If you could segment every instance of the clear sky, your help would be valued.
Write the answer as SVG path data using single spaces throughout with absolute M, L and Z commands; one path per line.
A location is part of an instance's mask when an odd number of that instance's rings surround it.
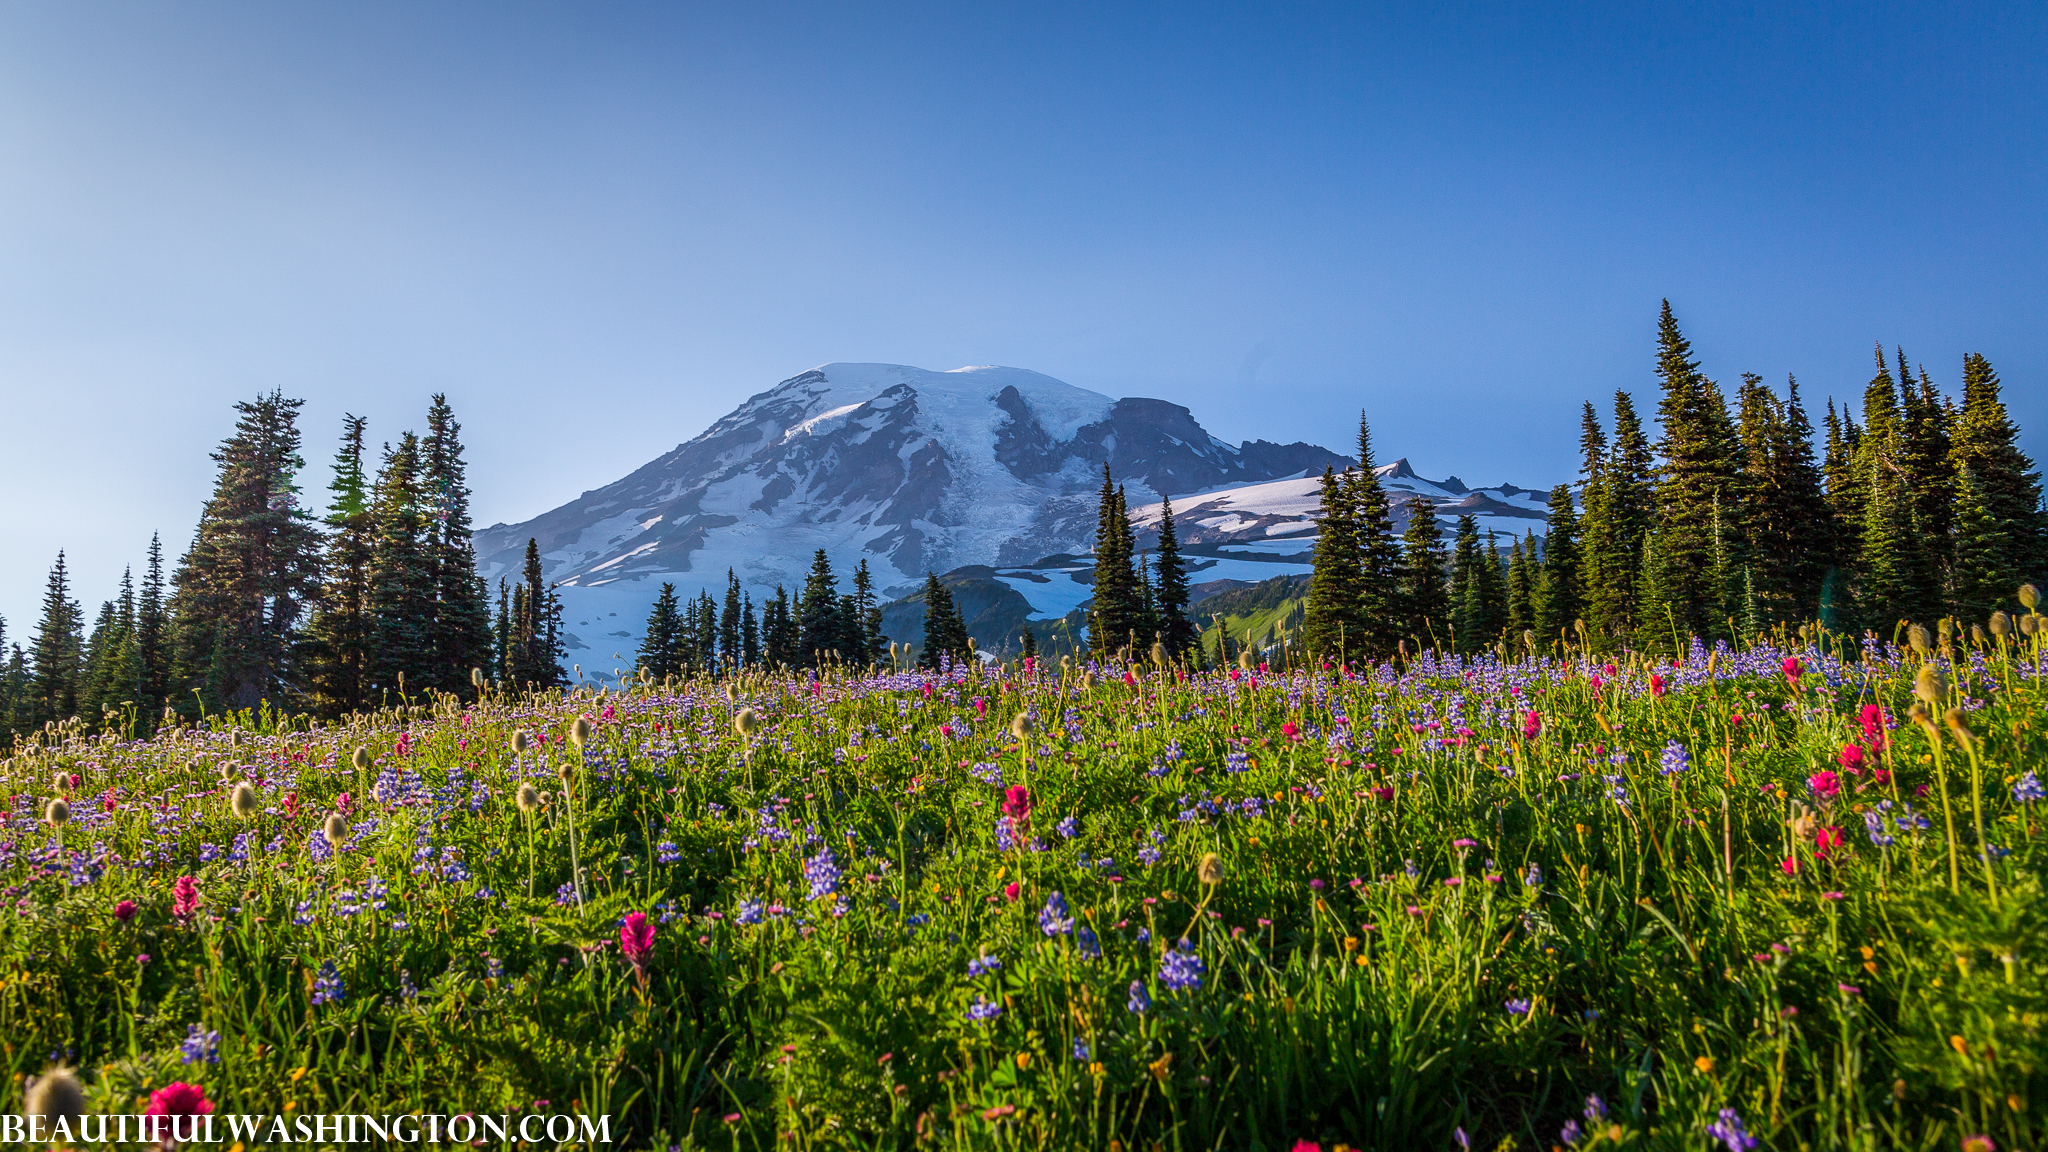
M 1571 475 L 1580 402 L 1624 387 L 1649 395 L 1657 300 L 1668 295 L 1710 375 L 1797 375 L 1812 402 L 1860 394 L 1880 339 L 1954 387 L 1965 351 L 1992 358 L 2037 458 L 2048 448 L 2043 6 L 1678 6 L 1207 5 L 157 4 L 40 4 L 0 7 L 0 613 L 25 637 L 54 553 L 67 548 L 89 615 L 159 530 L 173 558 L 187 546 L 235 400 L 276 387 L 305 400 L 309 495 L 318 498 L 344 411 L 368 415 L 373 443 L 421 426 L 428 394 L 445 390 L 467 428 L 478 524 L 523 519 L 627 473 L 773 382 L 827 360 L 1025 366 L 1110 395 L 1154 395 L 1185 404 L 1218 436 L 1346 444 L 1357 409 L 1370 409 L 1385 457 L 1408 455 L 1423 474 L 1544 487 Z

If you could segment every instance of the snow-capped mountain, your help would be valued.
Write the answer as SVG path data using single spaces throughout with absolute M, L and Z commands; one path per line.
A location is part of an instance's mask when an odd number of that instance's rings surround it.
M 900 596 L 925 575 L 973 564 L 1014 565 L 1092 547 L 1097 489 L 1105 461 L 1135 506 L 1170 495 L 1314 474 L 1348 460 L 1319 446 L 1252 441 L 1233 446 L 1208 434 L 1184 407 L 1154 398 L 1113 399 L 1025 369 L 984 366 L 937 372 L 899 365 L 834 363 L 811 369 L 753 397 L 701 434 L 622 479 L 519 525 L 494 525 L 475 534 L 480 570 L 492 582 L 517 575 L 529 536 L 538 540 L 546 577 L 561 586 L 573 657 L 602 664 L 616 650 L 628 662 L 660 583 L 672 580 L 683 592 L 722 587 L 729 567 L 759 602 L 776 585 L 799 586 L 816 549 L 825 548 L 843 582 L 865 557 L 880 589 Z
M 1177 536 L 1185 544 L 1227 544 L 1279 553 L 1303 551 L 1313 543 L 1320 503 L 1320 474 L 1226 487 L 1185 496 L 1172 495 Z M 1492 530 L 1505 541 L 1534 533 L 1540 537 L 1549 508 L 1548 493 L 1507 484 L 1474 490 L 1454 476 L 1438 482 L 1419 477 L 1405 458 L 1375 470 L 1390 500 L 1396 532 L 1405 531 L 1417 501 L 1429 504 L 1446 532 L 1451 531 L 1458 516 L 1474 515 L 1482 534 Z M 1163 505 L 1155 503 L 1133 509 L 1130 517 L 1142 543 L 1156 538 Z

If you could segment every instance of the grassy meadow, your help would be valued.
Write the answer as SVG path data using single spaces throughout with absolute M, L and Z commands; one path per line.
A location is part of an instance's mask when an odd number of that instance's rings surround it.
M 2039 633 L 1933 637 L 1924 650 L 1827 635 L 1668 657 L 1430 655 L 1373 670 L 1055 666 L 702 679 L 549 695 L 419 699 L 327 728 L 245 714 L 135 742 L 50 732 L 4 764 L 10 803 L 0 868 L 10 909 L 0 943 L 0 1044 L 17 1113 L 30 1076 L 73 1066 L 92 1112 L 129 1112 L 170 1083 L 197 1085 L 220 1113 L 578 1112 L 607 1118 L 616 1146 L 634 1148 L 1091 1148 L 1141 1150 L 1352 1148 L 2040 1148 L 2048 1123 L 2048 943 L 2037 771 L 2048 759 Z

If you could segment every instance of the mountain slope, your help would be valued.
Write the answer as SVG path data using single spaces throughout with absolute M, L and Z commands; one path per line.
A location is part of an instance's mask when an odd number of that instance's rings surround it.
M 844 580 L 866 558 L 880 587 L 901 596 L 925 573 L 979 564 L 1026 564 L 1054 552 L 1081 552 L 1092 545 L 1096 490 L 1105 461 L 1137 506 L 1168 494 L 1260 482 L 1346 464 L 1346 458 L 1312 445 L 1254 441 L 1232 446 L 1208 434 L 1184 407 L 1151 398 L 1114 399 L 1024 369 L 984 366 L 941 372 L 887 364 L 826 364 L 757 394 L 695 438 L 619 480 L 519 525 L 492 525 L 475 536 L 480 570 L 490 581 L 516 574 L 527 538 L 538 539 L 546 577 L 561 586 L 573 655 L 588 648 L 600 665 L 608 648 L 627 658 L 662 581 L 689 591 L 721 584 L 730 567 L 759 602 L 777 583 L 795 589 L 817 548 L 825 549 Z

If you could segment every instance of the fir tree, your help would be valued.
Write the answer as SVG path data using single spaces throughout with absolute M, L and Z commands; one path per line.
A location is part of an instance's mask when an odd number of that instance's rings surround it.
M 1632 635 L 1636 628 L 1643 548 L 1651 517 L 1651 452 L 1632 401 L 1625 392 L 1615 392 L 1615 421 L 1612 445 L 1596 479 L 1589 487 L 1584 529 L 1586 566 L 1585 599 L 1589 639 L 1604 650 Z
M 345 414 L 342 444 L 334 461 L 322 588 L 306 630 L 301 656 L 309 693 L 318 709 L 329 716 L 365 707 L 365 690 L 374 637 L 371 628 L 370 581 L 377 536 L 362 460 L 366 419 Z
M 529 538 L 524 559 L 521 582 L 513 587 L 509 613 L 509 634 L 504 674 L 512 686 L 545 689 L 566 685 L 568 677 L 563 662 L 565 655 L 559 596 L 546 584 L 536 538 Z
M 1453 641 L 1457 650 L 1468 653 L 1482 649 L 1492 640 L 1487 625 L 1483 571 L 1485 560 L 1480 544 L 1476 517 L 1462 514 L 1458 519 L 1452 558 L 1450 591 Z
M 1098 659 L 1107 660 L 1130 644 L 1142 621 L 1143 609 L 1136 570 L 1133 566 L 1134 545 L 1123 491 L 1115 485 L 1105 462 L 1099 498 L 1092 605 L 1089 618 L 1089 644 Z
M 415 694 L 428 686 L 435 581 L 425 539 L 425 518 L 420 497 L 420 461 L 418 437 L 406 431 L 395 449 L 387 445 L 374 490 L 371 510 L 374 526 L 367 591 L 368 624 L 371 641 L 364 687 L 368 703 L 376 706 L 387 692 Z M 544 606 L 544 600 L 530 596 L 529 606 Z
M 780 668 L 796 668 L 804 663 L 796 622 L 792 616 L 789 597 L 785 588 L 778 584 L 774 599 L 764 605 L 763 634 L 764 659 L 769 665 Z
M 1992 612 L 2008 604 L 2023 578 L 2012 564 L 2010 539 L 1991 510 L 1988 494 L 1970 464 L 1962 466 L 1956 487 L 1957 498 L 1953 512 L 1954 535 L 1949 595 L 1953 613 L 1964 622 L 1984 622 Z
M 1660 316 L 1658 374 L 1663 384 L 1658 416 L 1663 427 L 1655 499 L 1662 569 L 1657 575 L 1664 620 L 1643 620 L 1643 635 L 1661 644 L 1673 621 L 1680 636 L 1714 637 L 1723 631 L 1726 579 L 1716 515 L 1717 501 L 1732 496 L 1737 460 L 1737 439 L 1718 385 L 1701 375 L 1667 301 Z
M 148 552 L 147 565 L 137 606 L 137 642 L 140 679 L 138 686 L 140 714 L 146 728 L 153 728 L 167 703 L 171 679 L 171 653 L 161 544 L 158 535 L 153 533 Z
M 825 549 L 817 549 L 797 607 L 801 662 L 806 665 L 819 665 L 841 649 L 844 634 L 835 576 Z
M 83 657 L 82 606 L 71 597 L 69 577 L 64 554 L 61 550 L 47 580 L 42 615 L 31 645 L 31 669 L 24 727 L 36 728 L 50 721 L 62 721 L 76 714 L 80 693 Z
M 1536 596 L 1539 579 L 1535 558 L 1536 546 L 1532 535 L 1526 542 L 1518 541 L 1511 544 L 1506 583 L 1506 625 L 1508 634 L 1515 647 L 1519 648 L 1525 632 L 1533 635 L 1536 622 Z
M 1578 523 L 1569 486 L 1561 484 L 1552 489 L 1549 498 L 1545 543 L 1535 597 L 1535 631 L 1540 642 L 1547 644 L 1572 637 L 1574 624 L 1582 615 L 1581 560 Z
M 1401 551 L 1395 537 L 1389 499 L 1377 473 L 1369 426 L 1365 413 L 1361 410 L 1356 441 L 1358 466 L 1348 474 L 1347 488 L 1352 508 L 1359 580 L 1354 621 L 1357 642 L 1349 646 L 1355 654 L 1373 662 L 1391 656 L 1398 641 L 1403 608 L 1400 603 Z
M 1915 620 L 1917 608 L 1916 564 L 1917 546 L 1912 504 L 1900 473 L 1882 466 L 1871 476 L 1862 527 L 1863 553 L 1857 574 L 1857 602 L 1864 624 L 1888 636 L 1898 623 Z
M 950 592 L 934 573 L 928 571 L 926 584 L 922 594 L 925 604 L 925 612 L 923 645 L 916 666 L 925 670 L 941 670 L 944 658 L 948 656 L 957 663 L 970 657 L 968 638 L 961 616 Z
M 719 620 L 719 648 L 723 666 L 728 672 L 735 671 L 744 666 L 741 613 L 743 592 L 735 572 L 728 568 L 728 579 L 723 606 Z
M 2011 421 L 2002 400 L 2000 379 L 1984 356 L 1973 353 L 1966 356 L 1963 369 L 1963 403 L 1954 423 L 1950 453 L 1951 473 L 1959 478 L 1967 467 L 1981 489 L 1984 508 L 2004 543 L 2000 567 L 2036 583 L 2048 582 L 2048 523 L 2043 519 L 2041 475 L 2030 458 L 2017 447 L 2019 430 Z
M 317 588 L 319 533 L 299 505 L 293 478 L 303 466 L 296 420 L 302 402 L 275 393 L 235 405 L 241 415 L 234 432 L 213 456 L 220 468 L 214 494 L 204 507 L 194 541 L 175 575 L 172 613 L 178 667 L 187 684 L 197 684 L 208 707 L 250 708 L 266 700 L 283 702 L 296 693 L 296 677 L 292 656 L 301 615 Z
M 1157 592 L 1161 639 L 1171 657 L 1182 660 L 1195 650 L 1198 642 L 1197 630 L 1187 611 L 1189 596 L 1186 568 L 1181 556 L 1169 497 L 1162 496 L 1162 509 L 1157 566 Z M 1027 626 L 1025 632 L 1030 650 L 1025 655 L 1035 655 L 1036 645 Z
M 637 652 L 638 667 L 658 682 L 684 672 L 680 649 L 682 621 L 675 589 L 673 583 L 663 583 L 647 622 L 642 642 Z
M 750 668 L 761 662 L 762 657 L 760 629 L 750 595 L 743 592 L 742 597 L 741 630 L 741 666 Z
M 1427 500 L 1418 497 L 1410 500 L 1408 507 L 1409 522 L 1402 538 L 1402 564 L 1399 601 L 1404 612 L 1403 631 L 1420 646 L 1431 647 L 1451 639 L 1451 600 L 1446 583 L 1448 560 L 1443 544 L 1441 530 L 1433 505 Z
M 864 557 L 857 566 L 854 577 L 854 614 L 858 636 L 856 646 L 858 662 L 865 665 L 877 665 L 888 658 L 889 638 L 882 633 L 883 612 L 867 561 Z
M 432 395 L 428 416 L 428 434 L 420 443 L 421 466 L 420 489 L 424 512 L 422 549 L 433 588 L 422 683 L 450 692 L 471 694 L 472 669 L 486 669 L 491 660 L 488 590 L 476 571 L 461 430 L 443 393 Z
M 1332 468 L 1326 467 L 1321 482 L 1321 505 L 1313 556 L 1313 566 L 1302 627 L 1302 641 L 1310 653 L 1340 663 L 1349 651 L 1356 654 L 1363 644 L 1358 625 L 1363 577 L 1354 504 L 1349 486 Z

